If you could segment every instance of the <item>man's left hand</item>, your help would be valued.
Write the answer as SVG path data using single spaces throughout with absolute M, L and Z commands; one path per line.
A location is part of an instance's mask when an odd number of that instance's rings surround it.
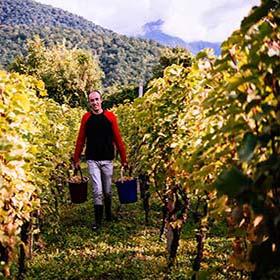
M 124 170 L 124 171 L 128 171 L 129 167 L 127 162 L 126 162 L 122 164 L 122 166 Z

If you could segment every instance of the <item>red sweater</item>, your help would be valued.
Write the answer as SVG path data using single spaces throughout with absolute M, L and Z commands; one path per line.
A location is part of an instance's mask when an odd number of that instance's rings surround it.
M 74 163 L 78 162 L 86 142 L 86 159 L 99 160 L 111 160 L 114 156 L 113 147 L 116 146 L 120 154 L 122 164 L 127 163 L 125 146 L 121 137 L 118 125 L 116 116 L 111 112 L 104 110 L 102 114 L 96 115 L 89 112 L 85 113 L 82 118 L 78 136 L 76 143 L 75 151 L 74 156 Z

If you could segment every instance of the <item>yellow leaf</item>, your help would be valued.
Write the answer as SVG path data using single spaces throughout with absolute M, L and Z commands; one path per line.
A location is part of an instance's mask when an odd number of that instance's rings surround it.
M 17 102 L 19 106 L 23 108 L 26 112 L 30 111 L 30 103 L 27 96 L 23 94 L 16 94 L 14 97 L 15 101 Z

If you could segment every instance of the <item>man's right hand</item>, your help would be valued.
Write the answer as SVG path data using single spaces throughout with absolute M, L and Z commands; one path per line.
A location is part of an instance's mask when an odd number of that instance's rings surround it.
M 74 169 L 80 169 L 80 161 L 78 161 L 74 163 Z

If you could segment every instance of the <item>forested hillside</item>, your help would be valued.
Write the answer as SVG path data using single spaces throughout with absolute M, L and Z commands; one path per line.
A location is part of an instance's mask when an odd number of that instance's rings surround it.
M 161 50 L 162 46 L 154 42 L 141 39 L 129 38 L 125 36 L 112 32 L 78 16 L 60 9 L 46 5 L 40 4 L 30 0 L 2 0 L 2 4 L 0 7 L 0 65 L 6 69 L 16 55 L 24 54 L 27 51 L 25 46 L 27 38 L 33 38 L 37 33 L 48 45 L 65 40 L 65 44 L 70 47 L 76 47 L 90 50 L 99 56 L 101 67 L 105 74 L 105 78 L 102 84 L 106 87 L 116 84 L 125 84 L 132 83 L 136 84 L 141 80 L 148 80 L 151 76 L 151 70 L 157 61 Z

